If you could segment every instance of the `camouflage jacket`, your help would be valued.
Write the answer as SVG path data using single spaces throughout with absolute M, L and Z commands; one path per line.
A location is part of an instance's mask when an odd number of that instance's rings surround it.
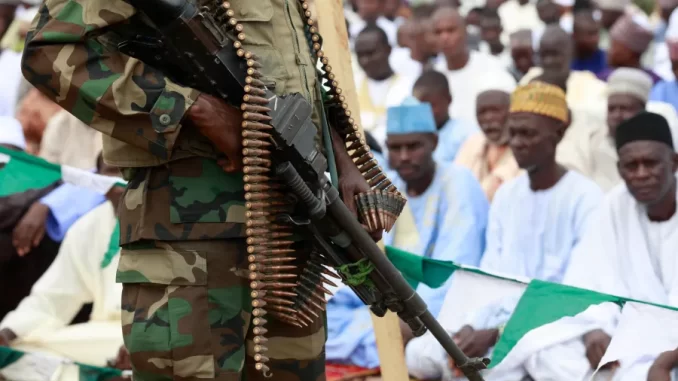
M 117 51 L 117 42 L 141 27 L 142 20 L 132 6 L 123 0 L 45 0 L 32 24 L 28 35 L 22 63 L 23 75 L 42 92 L 88 125 L 104 134 L 104 157 L 108 163 L 121 167 L 130 184 L 120 209 L 122 244 L 143 240 L 187 240 L 237 237 L 244 234 L 244 208 L 242 174 L 225 174 L 214 162 L 218 154 L 210 143 L 189 125 L 182 126 L 183 115 L 201 93 L 173 82 L 160 70 Z M 297 0 L 231 0 L 236 18 L 244 26 L 247 39 L 244 46 L 258 56 L 265 79 L 278 95 L 297 92 L 316 102 L 315 92 L 316 70 L 305 38 L 301 7 Z

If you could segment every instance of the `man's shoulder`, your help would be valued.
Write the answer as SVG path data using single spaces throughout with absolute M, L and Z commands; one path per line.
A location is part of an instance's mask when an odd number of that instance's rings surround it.
M 566 182 L 562 188 L 563 191 L 568 193 L 575 197 L 593 198 L 598 200 L 603 197 L 603 191 L 593 180 L 573 170 L 568 170 L 565 180 Z

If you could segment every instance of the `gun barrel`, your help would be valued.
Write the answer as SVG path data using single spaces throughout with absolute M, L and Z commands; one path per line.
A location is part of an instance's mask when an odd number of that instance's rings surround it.
M 330 186 L 325 186 L 328 201 L 327 212 L 338 221 L 342 221 L 341 225 L 352 239 L 354 244 L 358 245 L 361 250 L 374 265 L 396 293 L 398 297 L 405 305 L 409 315 L 414 318 L 418 318 L 444 348 L 470 381 L 484 381 L 478 370 L 486 368 L 488 361 L 484 359 L 471 359 L 463 353 L 450 336 L 428 310 L 426 304 L 383 253 L 364 229 L 356 220 L 352 213 L 340 199 L 338 191 Z
M 325 193 L 326 213 L 321 217 L 317 215 L 315 223 L 324 224 L 328 219 L 333 223 L 340 222 L 340 226 L 351 241 L 340 245 L 344 247 L 351 245 L 360 250 L 373 264 L 375 268 L 394 292 L 399 300 L 404 304 L 403 309 L 408 319 L 420 322 L 428 329 L 451 357 L 470 381 L 484 381 L 479 371 L 486 368 L 490 360 L 476 358 L 470 359 L 462 352 L 452 339 L 428 310 L 424 301 L 407 282 L 402 275 L 388 259 L 357 220 L 340 198 L 338 190 L 326 181 L 321 185 Z M 288 164 L 279 164 L 278 171 L 288 184 L 294 184 L 294 193 L 300 193 L 300 188 L 306 187 L 299 174 L 293 166 Z

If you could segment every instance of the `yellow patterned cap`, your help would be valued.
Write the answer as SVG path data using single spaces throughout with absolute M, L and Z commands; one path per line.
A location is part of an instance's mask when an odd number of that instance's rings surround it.
M 533 81 L 528 84 L 523 86 L 519 86 L 513 93 L 511 97 L 510 113 L 516 113 L 523 112 L 532 113 L 549 117 L 556 119 L 564 123 L 568 123 L 568 109 L 565 92 L 559 87 L 539 81 Z

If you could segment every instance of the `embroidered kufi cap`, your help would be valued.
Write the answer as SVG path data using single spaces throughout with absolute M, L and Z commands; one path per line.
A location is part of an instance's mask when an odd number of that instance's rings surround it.
M 401 105 L 388 108 L 387 113 L 387 134 L 393 134 L 432 133 L 436 133 L 437 129 L 431 105 L 428 103 L 423 103 L 412 97 L 408 97 Z
M 569 118 L 568 109 L 565 92 L 559 87 L 539 81 L 533 81 L 523 86 L 519 86 L 512 94 L 511 99 L 510 113 L 516 113 L 525 112 L 550 117 L 567 124 Z

